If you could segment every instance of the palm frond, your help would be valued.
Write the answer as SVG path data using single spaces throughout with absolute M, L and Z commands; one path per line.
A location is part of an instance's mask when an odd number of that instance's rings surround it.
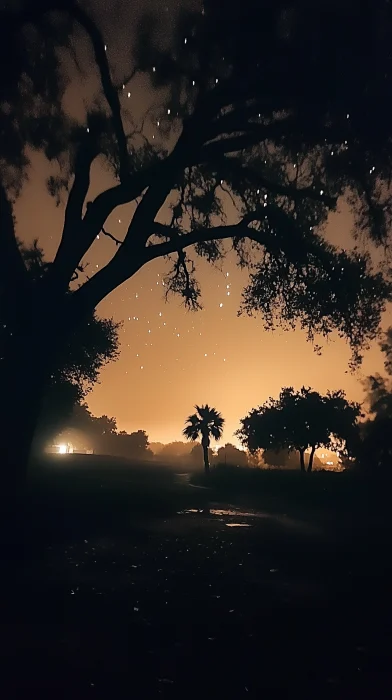
M 222 415 L 214 408 L 206 404 L 204 405 L 194 405 L 197 413 L 189 416 L 186 421 L 187 424 L 183 431 L 183 435 L 188 439 L 192 439 L 196 440 L 200 435 L 211 436 L 216 440 L 218 440 L 222 437 L 224 422 Z
M 184 436 L 189 440 L 197 440 L 200 434 L 201 430 L 200 419 L 196 414 L 191 414 L 186 420 L 187 425 L 185 427 L 182 432 Z

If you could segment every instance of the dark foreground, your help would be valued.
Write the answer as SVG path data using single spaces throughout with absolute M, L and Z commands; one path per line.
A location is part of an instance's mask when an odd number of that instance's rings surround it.
M 29 490 L 23 559 L 7 565 L 3 577 L 1 633 L 1 698 L 94 698 L 246 698 L 279 697 L 384 698 L 392 696 L 390 513 L 334 514 L 334 504 L 318 517 L 289 503 L 279 504 L 259 494 L 257 511 L 246 507 L 246 497 L 221 502 L 217 490 L 191 487 L 187 478 L 164 469 L 113 467 L 91 458 L 82 465 L 68 456 L 51 464 L 33 482 Z

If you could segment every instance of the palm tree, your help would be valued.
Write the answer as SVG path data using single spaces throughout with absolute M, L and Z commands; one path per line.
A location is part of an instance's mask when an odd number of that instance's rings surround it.
M 183 431 L 183 435 L 189 440 L 197 440 L 201 435 L 201 442 L 203 450 L 204 459 L 205 473 L 208 474 L 210 466 L 209 464 L 208 449 L 210 445 L 210 436 L 218 441 L 222 436 L 224 420 L 220 413 L 214 408 L 209 407 L 207 404 L 202 406 L 195 405 L 196 413 L 189 416 L 186 421 L 187 424 Z

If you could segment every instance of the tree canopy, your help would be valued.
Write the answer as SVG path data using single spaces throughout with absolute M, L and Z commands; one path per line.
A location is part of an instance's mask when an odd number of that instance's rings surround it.
M 189 440 L 195 441 L 200 437 L 209 446 L 211 437 L 216 440 L 220 439 L 223 432 L 224 420 L 220 413 L 214 408 L 207 405 L 200 406 L 196 405 L 196 413 L 189 416 L 186 420 L 187 425 L 183 430 L 183 435 Z
M 299 452 L 301 470 L 305 470 L 304 454 L 307 449 L 312 449 L 307 470 L 312 471 L 315 450 L 322 446 L 326 448 L 332 447 L 349 448 L 357 433 L 357 421 L 361 413 L 361 408 L 359 404 L 347 401 L 343 391 L 328 392 L 324 397 L 317 392 L 305 387 L 296 392 L 292 387 L 282 389 L 278 399 L 270 398 L 266 403 L 251 411 L 241 422 L 241 427 L 237 434 L 244 445 L 252 452 L 259 450 L 295 450 Z
M 27 173 L 27 144 L 43 151 L 54 167 L 47 183 L 49 191 L 65 203 L 65 219 L 58 252 L 42 283 L 58 293 L 66 288 L 98 234 L 113 238 L 114 256 L 67 299 L 66 310 L 70 319 L 94 308 L 107 294 L 153 258 L 170 256 L 173 265 L 167 277 L 167 290 L 181 294 L 189 307 L 199 307 L 200 291 L 189 249 L 215 263 L 227 252 L 224 240 L 237 252 L 239 263 L 250 267 L 250 282 L 244 292 L 243 311 L 260 311 L 268 329 L 278 321 L 289 326 L 299 322 L 312 340 L 317 333 L 327 336 L 334 330 L 349 340 L 357 360 L 362 346 L 374 337 L 390 288 L 380 273 L 372 273 L 369 255 L 335 249 L 323 239 L 322 228 L 341 195 L 346 195 L 356 219 L 356 229 L 378 243 L 386 242 L 391 218 L 389 179 L 391 168 L 389 73 L 376 70 L 387 54 L 391 34 L 390 9 L 385 2 L 366 12 L 350 2 L 347 7 L 327 4 L 311 11 L 305 2 L 294 2 L 290 10 L 282 3 L 244 2 L 231 4 L 222 16 L 219 3 L 209 0 L 197 12 L 184 11 L 171 21 L 175 28 L 163 49 L 157 38 L 156 21 L 147 15 L 136 29 L 130 65 L 114 66 L 104 27 L 100 27 L 84 2 L 47 0 L 11 13 L 2 12 L 3 39 L 15 62 L 3 88 L 1 158 L 3 169 L 1 235 L 6 258 L 3 293 L 29 286 L 13 240 L 12 202 Z M 80 33 L 89 41 L 100 80 L 100 91 L 86 109 L 84 122 L 68 117 L 62 100 L 69 78 L 61 58 L 67 54 L 79 65 Z M 133 202 L 136 209 L 124 238 L 119 240 L 105 228 L 107 219 L 116 207 Z M 138 126 L 132 114 L 133 81 L 142 74 L 148 82 L 152 104 Z M 88 202 L 91 166 L 99 159 L 112 171 L 113 185 Z

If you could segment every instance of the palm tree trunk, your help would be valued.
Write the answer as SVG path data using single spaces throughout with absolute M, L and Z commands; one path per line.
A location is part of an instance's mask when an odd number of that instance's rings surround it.
M 305 451 L 304 449 L 300 449 L 299 451 L 300 459 L 300 464 L 301 472 L 305 472 L 306 471 L 305 464 L 304 455 Z
M 203 446 L 203 450 L 204 466 L 205 474 L 208 475 L 210 471 L 209 459 L 208 454 L 208 446 L 204 445 Z
M 315 453 L 315 446 L 312 446 L 308 464 L 307 473 L 312 472 L 314 455 Z

